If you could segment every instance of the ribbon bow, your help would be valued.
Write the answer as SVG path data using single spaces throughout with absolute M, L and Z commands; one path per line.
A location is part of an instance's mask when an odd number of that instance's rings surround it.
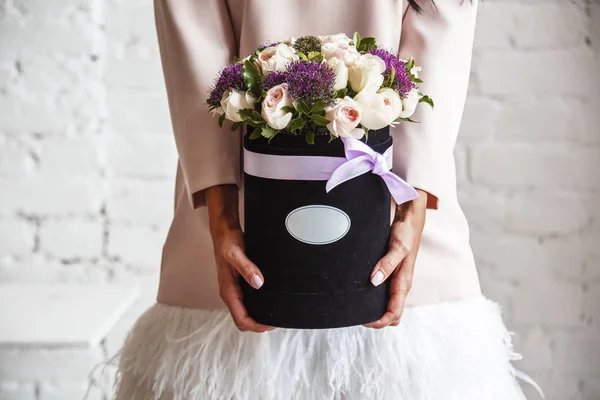
M 335 170 L 326 184 L 326 191 L 328 192 L 338 185 L 365 173 L 371 170 L 373 174 L 379 175 L 383 179 L 396 203 L 401 204 L 419 197 L 415 189 L 402 179 L 390 171 L 391 167 L 391 162 L 392 146 L 383 155 L 376 152 L 360 140 L 352 138 L 342 138 L 345 148 L 345 156 L 348 161 L 344 163 Z M 388 165 L 388 158 L 390 161 Z

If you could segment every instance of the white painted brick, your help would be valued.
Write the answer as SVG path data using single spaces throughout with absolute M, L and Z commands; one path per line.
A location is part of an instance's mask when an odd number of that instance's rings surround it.
M 177 162 L 177 154 L 174 139 L 168 136 L 154 135 L 132 135 L 123 136 L 114 135 L 107 139 L 105 146 L 108 160 L 107 165 L 109 169 L 119 176 L 154 178 L 163 178 L 174 179 Z
M 51 220 L 43 223 L 40 230 L 40 242 L 42 251 L 52 256 L 64 259 L 82 258 L 91 258 L 100 257 L 102 250 L 104 231 L 103 223 L 101 221 L 75 220 L 65 219 L 67 220 Z
M 0 64 L 0 89 L 8 87 L 14 80 L 16 76 L 16 72 L 14 64 L 10 64 L 6 62 Z
M 547 265 L 543 252 L 536 239 L 525 237 L 519 237 L 505 234 L 489 235 L 491 234 L 483 235 L 474 234 L 471 239 L 473 250 L 477 258 L 478 264 L 484 263 L 493 267 L 495 277 L 505 279 L 513 279 L 516 277 L 521 280 L 527 281 L 536 279 L 541 280 L 552 280 L 553 270 Z
M 0 198 L 0 215 L 21 212 L 27 214 L 62 215 L 98 213 L 100 209 L 103 196 L 103 187 L 99 182 L 89 179 L 73 181 L 67 180 L 33 179 L 15 181 L 11 180 L 2 183 L 3 194 Z
M 50 132 L 57 133 L 61 133 L 66 131 L 70 123 L 70 118 L 69 114 L 62 110 L 56 108 L 49 99 L 44 99 L 41 93 L 35 101 L 28 100 L 17 94 L 11 93 L 5 96 L 0 96 L 0 108 L 3 113 L 2 118 L 0 118 L 0 131 L 24 133 L 46 133 Z M 35 118 L 30 117 L 35 114 Z
M 596 78 L 600 65 L 599 57 L 588 50 L 542 51 L 531 52 L 525 51 L 520 52 L 510 51 L 491 51 L 481 52 L 474 61 L 474 68 L 477 72 L 481 91 L 486 94 L 510 97 L 515 97 L 525 92 L 530 95 L 546 95 L 553 96 L 568 95 L 595 96 L 600 85 Z
M 127 42 L 145 45 L 156 45 L 157 37 L 154 21 L 154 10 L 151 2 L 146 1 L 144 2 L 124 2 L 116 3 L 107 11 L 106 30 L 112 43 Z
M 594 141 L 596 136 L 586 123 L 591 118 L 586 106 L 579 100 L 550 97 L 545 98 L 533 97 L 523 97 L 506 102 L 501 112 L 502 117 L 497 119 L 494 137 L 501 141 L 526 142 L 573 141 Z
M 0 37 L 10 38 L 6 40 L 0 48 L 0 57 L 5 58 L 14 57 L 18 57 L 29 54 L 50 54 L 55 53 L 78 54 L 85 54 L 96 53 L 100 51 L 95 36 L 98 33 L 92 28 L 85 25 L 79 26 L 74 24 L 66 26 L 62 24 L 52 21 L 37 21 L 20 26 L 19 24 L 13 23 L 9 20 L 0 24 Z
M 589 217 L 584 204 L 581 199 L 575 196 L 544 196 L 536 194 L 526 194 L 510 199 L 508 203 L 508 212 L 506 226 L 508 231 L 515 232 L 543 235 L 548 235 L 576 233 L 580 229 L 588 223 Z
M 515 15 L 522 9 L 513 3 L 480 2 L 478 12 L 474 45 L 476 49 L 505 48 L 509 48 L 512 43 L 516 19 Z
M 561 331 L 556 333 L 555 337 L 556 349 L 555 368 L 560 371 L 581 374 L 597 374 L 600 369 L 600 333 L 595 329 L 591 327 L 584 330 L 570 331 Z
M 81 10 L 86 10 L 94 0 L 54 0 L 50 2 L 42 0 L 13 0 L 16 6 L 23 10 L 27 15 L 29 17 L 34 17 L 46 19 L 60 19 L 60 18 L 77 12 Z
M 121 132 L 124 136 L 132 133 L 147 134 L 160 134 L 172 137 L 173 134 L 166 95 L 162 94 L 160 95 L 145 93 L 141 93 L 111 92 L 107 99 L 108 103 L 109 121 L 108 127 L 110 132 Z
M 35 243 L 35 226 L 30 222 L 22 220 L 6 220 L 0 219 L 0 254 L 21 255 L 33 251 Z
M 113 179 L 109 185 L 109 194 L 107 206 L 107 213 L 112 220 L 124 222 L 132 222 L 140 224 L 164 225 L 170 223 L 173 213 L 173 206 L 174 184 L 172 181 L 156 181 L 133 179 Z
M 517 144 L 484 144 L 471 147 L 471 176 L 476 184 L 510 187 L 534 187 L 565 190 L 574 189 L 581 189 L 600 188 L 600 180 L 598 180 L 596 171 L 600 170 L 600 149 L 593 147 L 562 146 Z
M 455 163 L 456 177 L 458 184 L 469 182 L 469 171 L 468 166 L 469 160 L 468 156 L 469 152 L 469 148 L 465 146 L 456 146 L 454 153 Z
M 81 382 L 60 381 L 55 383 L 43 383 L 40 387 L 40 391 L 39 400 L 82 400 L 86 394 L 89 384 L 87 381 Z M 87 397 L 84 398 L 87 400 L 103 400 L 103 391 L 91 385 L 90 392 Z
M 78 177 L 85 177 L 90 178 L 98 175 L 101 162 L 101 149 L 100 140 L 94 136 L 90 136 L 74 138 L 56 137 L 49 137 L 35 142 L 34 146 L 39 162 L 39 173 L 47 178 L 60 179 Z
M 155 268 L 160 265 L 163 244 L 166 237 L 164 230 L 154 229 L 147 227 L 138 227 L 116 225 L 111 227 L 108 250 L 110 255 L 116 257 L 124 263 L 147 267 Z
M 37 400 L 35 390 L 35 386 L 32 384 L 25 384 L 18 382 L 0 381 L 0 400 Z
M 583 310 L 587 323 L 593 326 L 600 326 L 600 284 L 594 284 L 592 283 L 587 286 L 584 292 L 584 310 Z
M 551 372 L 553 363 L 553 344 L 552 340 L 553 332 L 546 329 L 536 328 L 523 330 L 512 338 L 516 349 L 523 355 L 523 359 L 516 363 L 517 368 L 529 371 L 538 371 Z
M 516 21 L 513 38 L 517 47 L 531 49 L 548 48 L 564 48 L 583 44 L 587 31 L 587 21 L 584 7 L 580 4 L 569 2 L 556 3 L 534 4 L 519 7 L 515 14 Z
M 600 246 L 598 245 L 600 242 L 600 235 L 588 235 L 582 238 L 582 245 L 584 249 L 583 253 L 585 258 L 585 270 L 584 277 L 594 279 L 600 279 Z
M 476 231 L 478 235 L 489 232 L 499 232 L 503 230 L 505 226 L 506 214 L 506 196 L 500 193 L 495 193 L 480 187 L 470 187 L 462 189 L 459 193 L 459 203 L 463 209 L 472 230 Z
M 17 259 L 10 257 L 0 257 L 0 281 L 4 283 L 51 283 L 55 282 L 66 283 L 78 283 L 82 284 L 101 283 L 107 282 L 112 275 L 112 271 L 117 265 L 110 265 L 106 262 L 97 264 L 92 263 L 88 261 L 75 263 L 64 264 L 55 259 L 50 259 L 44 255 L 34 254 L 28 257 L 24 257 Z
M 10 137 L 5 141 L 0 143 L 0 176 L 13 177 L 21 177 L 29 175 L 35 170 L 35 156 L 28 146 Z
M 486 141 L 493 135 L 496 130 L 496 124 L 500 121 L 506 119 L 505 115 L 500 113 L 502 107 L 499 102 L 489 99 L 481 97 L 470 96 L 467 100 L 460 132 L 458 139 L 459 143 L 477 143 Z
M 519 286 L 514 293 L 514 303 L 518 305 L 513 311 L 514 322 L 518 324 L 526 324 L 547 326 L 568 327 L 576 327 L 582 325 L 583 291 L 581 285 L 566 282 L 552 281 L 537 281 Z
M 589 4 L 589 16 L 590 36 L 591 46 L 596 52 L 600 54 L 600 2 L 595 4 Z
M 164 80 L 162 77 L 162 69 L 159 56 L 153 52 L 149 56 L 142 54 L 126 54 L 122 56 L 109 55 L 106 68 L 106 77 L 108 86 L 120 90 L 131 90 L 142 89 L 161 94 L 165 92 Z
M 0 376 L 6 380 L 82 380 L 87 379 L 92 368 L 104 360 L 100 349 L 46 349 L 34 347 L 23 347 L 21 348 L 0 348 Z

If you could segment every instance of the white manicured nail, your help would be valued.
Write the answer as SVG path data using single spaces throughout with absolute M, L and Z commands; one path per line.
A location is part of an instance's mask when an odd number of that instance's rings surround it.
M 254 274 L 251 279 L 251 283 L 253 287 L 257 289 L 261 287 L 263 283 L 263 282 L 259 275 L 255 274 Z
M 371 281 L 374 286 L 377 286 L 382 283 L 384 279 L 384 275 L 383 274 L 381 271 L 377 271 L 375 275 L 372 277 Z

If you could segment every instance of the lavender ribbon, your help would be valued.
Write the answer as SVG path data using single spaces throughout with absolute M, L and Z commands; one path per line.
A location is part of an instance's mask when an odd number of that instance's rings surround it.
M 340 184 L 356 177 L 370 171 L 374 174 L 379 175 L 383 179 L 396 203 L 401 204 L 419 197 L 415 189 L 395 174 L 391 172 L 391 161 L 389 166 L 387 159 L 391 159 L 391 147 L 383 155 L 376 152 L 360 140 L 352 138 L 342 138 L 345 148 L 345 154 L 347 161 L 336 169 L 332 174 L 326 185 L 326 191 L 328 192 Z
M 390 171 L 392 164 L 392 146 L 382 154 L 377 153 L 360 140 L 351 138 L 342 138 L 345 148 L 345 157 L 307 156 L 286 156 L 255 153 L 244 149 L 244 170 L 247 174 L 259 177 L 283 180 L 327 180 L 326 191 L 330 191 L 335 187 L 366 172 L 370 171 L 383 179 L 396 203 L 401 204 L 419 197 L 415 189 L 399 177 Z

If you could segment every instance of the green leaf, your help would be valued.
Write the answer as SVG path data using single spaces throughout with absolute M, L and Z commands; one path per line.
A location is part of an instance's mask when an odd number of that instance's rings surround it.
M 362 38 L 360 41 L 359 46 L 357 46 L 357 49 L 362 52 L 366 52 L 370 50 L 375 49 L 377 48 L 376 43 L 376 39 L 372 37 L 365 37 L 367 38 Z
M 419 78 L 413 78 L 413 80 L 412 78 L 413 82 L 418 83 L 424 83 L 422 82 L 424 81 Z
M 413 120 L 410 118 L 399 118 L 403 121 L 405 121 L 415 123 L 420 123 L 420 122 Z
M 272 128 L 266 125 L 262 127 L 261 135 L 266 138 L 269 139 L 275 136 L 277 132 Z
M 247 123 L 260 124 L 264 122 L 260 114 L 257 110 L 251 109 L 241 109 L 237 111 L 243 121 Z
M 429 96 L 425 95 L 419 99 L 419 103 L 423 102 L 429 104 L 433 110 L 434 106 L 434 103 L 432 99 Z
M 405 65 L 408 71 L 410 72 L 410 70 L 414 67 L 415 61 L 414 63 L 414 58 L 413 60 L 412 58 L 408 60 Z
M 317 110 L 320 114 L 322 111 L 324 116 L 324 109 L 327 103 L 327 101 L 323 100 L 318 100 L 313 103 L 309 112 L 310 113 L 317 112 Z
M 315 135 L 316 134 L 312 131 L 308 131 L 306 134 L 306 140 L 308 144 L 314 145 Z
M 369 130 L 367 128 L 363 127 L 363 129 L 365 133 L 365 144 L 368 140 Z
M 221 114 L 218 120 L 219 127 L 222 127 L 223 125 L 224 119 L 225 121 L 226 114 L 224 113 L 222 114 Z
M 341 88 L 335 92 L 335 98 L 343 98 L 347 95 L 348 89 L 346 88 Z
M 238 60 L 240 60 L 238 56 L 237 55 L 233 57 L 233 61 L 234 65 L 236 63 L 240 61 Z
M 296 54 L 301 60 L 306 61 L 308 60 L 308 58 L 303 52 L 297 51 Z
M 252 140 L 260 138 L 262 135 L 261 136 L 262 127 L 258 126 L 257 127 L 256 126 L 250 135 L 249 138 L 250 139 Z
M 295 113 L 296 111 L 296 109 L 294 107 L 290 106 L 284 106 L 280 109 L 286 113 Z
M 360 44 L 361 39 L 359 33 L 357 32 L 355 32 L 353 36 L 353 41 L 356 48 L 358 49 Z
M 246 60 L 242 69 L 242 73 L 244 80 L 244 82 L 252 93 L 258 96 L 261 94 L 261 77 L 259 72 L 255 65 L 250 60 Z
M 390 79 L 389 78 L 390 82 L 390 88 L 393 83 L 395 78 L 395 74 L 396 72 L 394 67 L 392 64 L 391 68 Z
M 330 143 L 337 138 L 336 136 L 331 133 L 330 134 L 330 138 L 328 142 L 329 143 Z
M 326 118 L 323 116 L 316 114 L 312 114 L 311 116 L 310 114 L 310 118 L 316 125 L 320 126 L 324 126 L 328 125 L 331 121 L 330 121 Z
M 245 123 L 242 120 L 241 122 L 237 122 L 233 123 L 231 127 L 231 131 L 235 131 L 236 130 Z
M 287 128 L 290 131 L 295 131 L 304 128 L 304 127 L 306 124 L 306 120 L 302 118 L 298 117 L 299 118 L 292 119 L 290 123 Z
M 297 110 L 301 113 L 308 114 L 310 113 L 311 107 L 305 102 L 296 102 L 294 105 L 296 109 Z

